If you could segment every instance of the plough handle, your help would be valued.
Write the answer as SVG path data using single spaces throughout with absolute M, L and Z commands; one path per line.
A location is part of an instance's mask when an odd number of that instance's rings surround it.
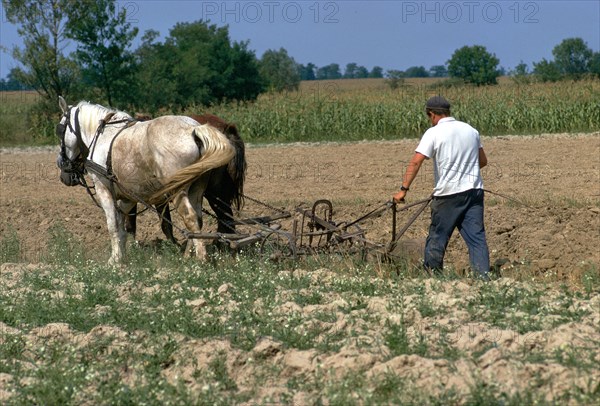
M 431 195 L 429 198 L 413 203 L 406 205 L 399 209 L 394 205 L 393 212 L 393 221 L 392 240 L 388 246 L 387 253 L 391 252 L 394 248 L 397 242 L 414 222 L 425 209 L 429 204 L 433 198 Z M 397 211 L 405 210 L 411 207 L 417 206 L 418 205 L 422 205 L 409 219 L 398 233 L 396 233 L 396 215 Z

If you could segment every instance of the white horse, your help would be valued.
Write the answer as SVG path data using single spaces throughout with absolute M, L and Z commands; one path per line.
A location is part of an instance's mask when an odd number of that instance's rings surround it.
M 69 106 L 61 96 L 58 103 L 64 114 L 56 128 L 60 141 L 60 152 L 56 163 L 61 171 L 60 180 L 67 186 L 86 185 L 84 175 L 88 173 L 95 185 L 96 197 L 106 216 L 112 251 L 109 263 L 115 264 L 124 260 L 126 233 L 124 225 L 125 217 L 138 201 L 153 204 L 165 203 L 172 199 L 177 210 L 182 217 L 187 231 L 194 233 L 200 231 L 203 195 L 208 183 L 211 170 L 228 164 L 235 155 L 234 147 L 225 135 L 212 126 L 199 124 L 193 119 L 183 116 L 166 116 L 139 123 L 126 113 L 82 101 L 77 106 Z M 194 254 L 200 259 L 205 259 L 206 251 L 201 239 L 188 239 L 186 255 Z

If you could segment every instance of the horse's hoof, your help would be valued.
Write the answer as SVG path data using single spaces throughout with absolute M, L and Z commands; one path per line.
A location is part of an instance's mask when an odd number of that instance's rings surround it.
M 119 268 L 123 267 L 123 261 L 119 258 L 111 257 L 108 261 L 108 265 L 111 267 Z

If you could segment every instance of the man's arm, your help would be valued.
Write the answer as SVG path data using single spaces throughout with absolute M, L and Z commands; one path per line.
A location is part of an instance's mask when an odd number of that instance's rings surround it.
M 416 176 L 423 162 L 428 157 L 418 152 L 416 152 L 407 166 L 406 171 L 403 178 L 402 186 L 407 189 L 409 188 Z M 401 190 L 393 196 L 393 200 L 397 203 L 403 201 L 406 194 L 406 190 Z
M 480 169 L 486 166 L 488 162 L 487 159 L 487 157 L 485 153 L 483 147 L 479 148 L 479 165 Z

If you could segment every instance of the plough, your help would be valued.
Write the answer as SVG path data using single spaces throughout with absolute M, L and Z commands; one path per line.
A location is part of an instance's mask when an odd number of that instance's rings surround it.
M 220 242 L 236 252 L 251 246 L 258 246 L 261 253 L 268 255 L 270 259 L 293 258 L 321 253 L 330 254 L 358 254 L 365 259 L 370 253 L 380 258 L 392 258 L 396 244 L 431 201 L 430 197 L 410 204 L 399 205 L 389 201 L 384 203 L 362 216 L 352 221 L 335 221 L 332 201 L 325 199 L 316 200 L 310 207 L 296 207 L 293 213 L 273 207 L 256 199 L 248 199 L 277 212 L 272 215 L 238 219 L 233 217 L 228 224 L 242 227 L 244 231 L 231 233 L 206 232 L 185 234 L 186 238 L 195 238 Z M 391 240 L 386 243 L 375 242 L 368 240 L 360 222 L 382 216 L 386 213 L 391 216 Z M 415 212 L 398 228 L 398 214 L 416 206 Z M 291 230 L 284 229 L 279 221 L 291 218 Z

